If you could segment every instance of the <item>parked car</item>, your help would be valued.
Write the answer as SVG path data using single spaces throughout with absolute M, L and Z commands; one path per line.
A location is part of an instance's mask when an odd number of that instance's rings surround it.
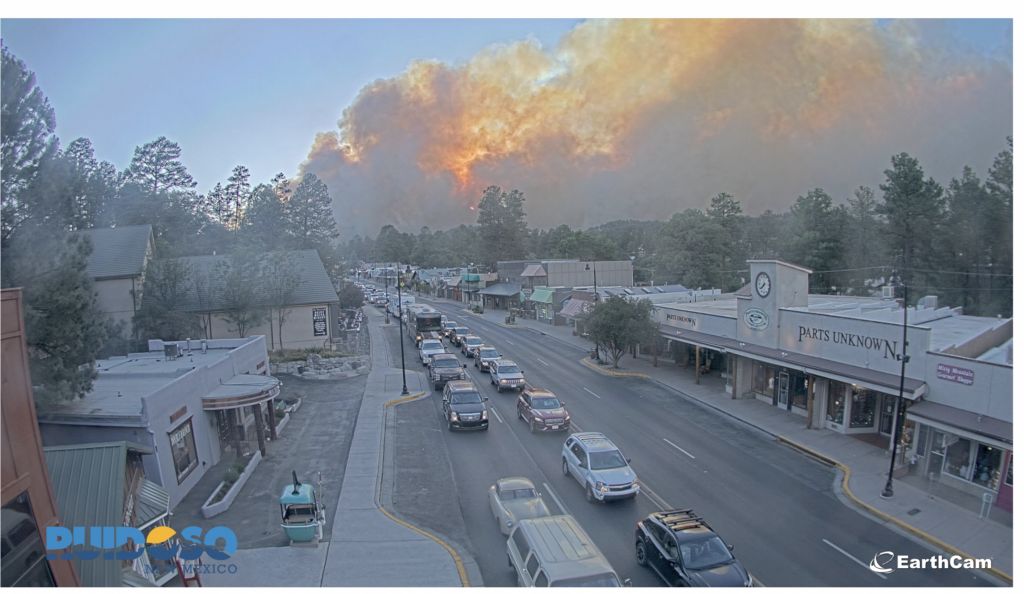
M 432 356 L 432 360 L 429 364 L 429 370 L 430 380 L 435 390 L 440 390 L 447 382 L 455 380 L 466 380 L 467 376 L 464 370 L 465 364 L 461 364 L 458 358 L 454 354 L 443 353 Z
M 480 337 L 472 335 L 467 335 L 460 340 L 462 353 L 468 358 L 473 358 L 477 349 L 485 342 Z
M 509 565 L 514 567 L 519 587 L 619 587 L 630 584 L 630 580 L 620 581 L 616 572 L 589 536 L 571 515 L 556 515 L 547 517 L 521 520 L 514 528 L 506 544 Z
M 460 347 L 462 338 L 470 333 L 470 329 L 467 327 L 461 326 L 457 326 L 452 328 L 449 334 L 449 338 L 452 344 Z
M 423 365 L 425 366 L 429 365 L 431 357 L 434 355 L 442 353 L 447 353 L 447 349 L 443 345 L 440 340 L 432 339 L 425 339 L 422 343 L 420 349 L 420 355 Z
M 453 329 L 458 326 L 458 323 L 453 321 L 443 321 L 442 324 L 442 336 L 450 338 L 450 334 Z
M 500 359 L 489 366 L 491 384 L 497 386 L 499 392 L 505 389 L 517 389 L 521 391 L 524 389 L 526 384 L 523 372 L 514 361 L 507 359 Z
M 501 533 L 508 536 L 518 522 L 524 519 L 550 516 L 551 514 L 544 501 L 532 482 L 528 479 L 520 477 L 513 477 L 500 479 L 489 488 L 488 496 L 492 513 L 498 523 Z
M 562 469 L 564 474 L 573 477 L 582 485 L 587 501 L 592 503 L 617 499 L 634 499 L 639 492 L 639 480 L 629 465 L 629 459 L 625 458 L 614 444 L 602 434 L 594 432 L 572 434 L 562 446 Z
M 444 387 L 442 407 L 450 432 L 459 429 L 475 429 L 484 430 L 488 429 L 488 415 L 485 403 L 489 398 L 482 397 L 471 381 L 451 381 Z
M 570 417 L 568 412 L 564 407 L 564 402 L 560 402 L 550 391 L 543 389 L 526 389 L 520 394 L 517 405 L 517 415 L 529 424 L 531 432 L 542 431 L 553 431 L 570 430 Z
M 670 586 L 683 587 L 697 586 L 702 587 L 749 587 L 753 585 L 752 577 L 732 554 L 733 545 L 726 545 L 705 520 L 688 509 L 655 512 L 639 523 L 635 535 L 636 560 L 642 566 L 649 567 Z
M 490 364 L 500 359 L 501 357 L 497 350 L 491 346 L 481 345 L 476 351 L 474 355 L 474 365 L 483 372 L 488 372 Z

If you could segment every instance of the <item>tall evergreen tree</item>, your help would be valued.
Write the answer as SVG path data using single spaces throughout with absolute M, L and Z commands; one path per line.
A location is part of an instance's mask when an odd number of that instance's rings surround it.
M 527 227 L 524 208 L 525 196 L 518 190 L 503 192 L 499 186 L 490 186 L 484 191 L 484 195 L 478 206 L 478 221 L 483 252 L 483 265 L 493 270 L 498 260 L 521 260 L 526 254 L 526 235 Z
M 250 174 L 246 167 L 239 165 L 234 168 L 226 186 L 224 190 L 229 211 L 227 225 L 231 229 L 236 229 L 239 225 L 244 212 L 248 206 L 250 199 L 251 187 L 249 182 Z
M 327 186 L 312 173 L 307 173 L 288 199 L 286 211 L 286 227 L 292 245 L 297 249 L 315 249 L 322 246 L 326 247 L 338 237 L 337 226 L 331 207 L 332 202 Z
M 725 292 L 739 288 L 734 275 L 727 273 L 728 270 L 739 268 L 743 257 L 741 250 L 742 216 L 742 208 L 739 202 L 731 195 L 727 193 L 720 193 L 712 198 L 711 205 L 707 211 L 708 216 L 725 232 L 727 239 L 721 254 L 721 276 L 718 286 Z
M 918 161 L 905 152 L 892 157 L 892 169 L 885 170 L 887 182 L 880 185 L 883 195 L 877 210 L 884 218 L 885 236 L 892 253 L 898 260 L 897 267 L 927 269 L 932 265 L 933 241 L 936 229 L 940 228 L 945 212 L 944 190 L 933 178 L 925 179 L 923 170 Z M 903 280 L 913 287 L 924 289 L 929 284 L 927 273 L 916 273 L 903 275 Z
M 843 235 L 843 231 L 846 227 L 847 214 L 844 206 L 834 207 L 831 197 L 820 188 L 817 188 L 798 198 L 790 210 L 793 216 L 784 253 L 786 259 L 816 271 L 810 281 L 812 290 L 818 292 L 829 292 L 845 286 L 842 275 L 834 271 L 846 268 Z
M 248 208 L 244 211 L 240 224 L 239 231 L 243 242 L 260 248 L 265 251 L 274 251 L 284 247 L 286 240 L 285 231 L 286 221 L 286 205 L 271 185 L 261 184 L 253 192 Z
M 849 200 L 849 224 L 845 235 L 847 260 L 849 267 L 854 269 L 849 277 L 854 281 L 858 294 L 865 294 L 864 280 L 881 278 L 890 273 L 891 266 L 891 258 L 887 258 L 881 242 L 880 232 L 881 226 L 877 213 L 878 202 L 872 189 L 861 185 Z
M 127 179 L 141 186 L 154 195 L 174 189 L 191 189 L 197 185 L 185 167 L 179 160 L 181 153 L 179 145 L 162 136 L 157 139 L 140 147 L 136 147 L 134 155 L 126 173 Z

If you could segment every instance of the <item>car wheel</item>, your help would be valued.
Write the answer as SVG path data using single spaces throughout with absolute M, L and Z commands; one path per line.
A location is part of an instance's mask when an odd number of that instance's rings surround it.
M 562 470 L 564 475 L 569 476 L 569 468 L 567 462 L 567 461 L 563 456 L 562 466 Z
M 638 539 L 635 544 L 636 554 L 636 559 L 638 564 L 643 567 L 646 567 L 648 564 L 646 556 L 646 549 L 645 545 L 642 540 Z
M 522 413 L 521 408 L 520 410 L 517 406 L 517 417 L 522 420 L 526 421 L 526 420 Z
M 594 495 L 593 490 L 588 484 L 584 484 L 585 497 L 588 503 L 595 503 L 598 501 Z
M 490 380 L 491 385 L 495 385 L 495 383 L 493 377 L 491 377 Z
M 453 431 L 453 427 L 451 423 L 448 424 L 448 429 L 450 432 Z
M 535 423 L 530 420 L 527 420 L 527 421 L 529 425 L 531 434 L 536 432 L 536 428 Z
M 434 385 L 434 389 L 435 391 L 439 391 L 441 389 L 440 385 L 435 383 Z

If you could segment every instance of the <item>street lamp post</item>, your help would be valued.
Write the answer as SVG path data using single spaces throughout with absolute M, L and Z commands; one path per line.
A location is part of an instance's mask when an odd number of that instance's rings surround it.
M 388 306 L 389 305 L 388 294 L 388 272 L 386 268 L 384 272 L 385 274 L 384 280 L 385 288 L 385 305 L 384 309 L 385 313 L 385 324 L 390 324 L 390 318 Z
M 594 301 L 596 305 L 600 300 L 597 288 L 596 267 L 596 261 L 593 269 L 594 275 Z M 595 337 L 595 347 L 596 361 L 600 364 L 600 354 L 599 345 Z M 586 270 L 590 270 L 590 265 L 591 264 L 587 263 L 585 269 Z
M 907 339 L 907 310 L 908 306 L 907 287 L 894 270 L 888 284 L 892 287 L 903 287 L 903 306 L 904 310 L 903 327 L 903 343 L 902 352 L 898 357 L 901 362 L 901 370 L 899 392 L 897 398 L 896 419 L 890 465 L 886 484 L 881 494 L 883 498 L 893 498 L 893 474 L 897 448 L 902 437 L 904 388 L 906 363 L 910 360 L 906 353 Z
M 400 272 L 397 281 L 398 292 L 399 320 L 399 330 L 400 334 L 399 338 L 403 379 L 403 388 L 401 394 L 404 396 L 409 394 L 406 381 L 406 374 L 404 354 L 404 338 L 403 321 L 401 309 L 402 305 L 401 296 L 401 289 L 404 283 L 402 274 Z M 406 272 L 411 271 L 407 265 Z

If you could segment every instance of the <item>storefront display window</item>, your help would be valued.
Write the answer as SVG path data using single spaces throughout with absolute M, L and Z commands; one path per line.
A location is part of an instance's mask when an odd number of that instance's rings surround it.
M 971 482 L 992 490 L 996 490 L 999 483 L 1000 470 L 1002 463 L 1003 450 L 982 444 L 978 444 L 974 470 Z
M 850 425 L 851 428 L 869 428 L 874 427 L 877 401 L 877 396 L 875 392 L 858 388 L 853 388 L 852 392 Z
M 774 397 L 775 389 L 775 381 L 776 369 L 772 366 L 761 363 L 755 363 L 754 368 L 754 375 L 752 388 L 754 392 L 770 397 Z
M 796 372 L 791 372 L 791 404 L 793 408 L 798 408 L 806 410 L 807 406 L 807 401 L 810 384 L 810 378 L 802 373 Z
M 948 439 L 944 440 L 946 447 L 946 461 L 944 469 L 945 473 L 964 479 L 968 479 L 970 475 L 970 464 L 971 444 L 970 440 L 960 439 L 955 436 L 948 436 Z
M 828 406 L 826 412 L 826 420 L 838 424 L 843 425 L 847 390 L 848 386 L 838 382 L 830 381 Z
M 1011 451 L 1007 466 L 1006 473 L 1006 477 L 1004 481 L 1005 484 L 1011 487 L 1013 486 L 1013 480 L 1012 467 L 1013 455 Z
M 179 483 L 198 465 L 198 460 L 192 428 L 192 419 L 190 418 L 173 430 L 169 436 L 176 475 Z

